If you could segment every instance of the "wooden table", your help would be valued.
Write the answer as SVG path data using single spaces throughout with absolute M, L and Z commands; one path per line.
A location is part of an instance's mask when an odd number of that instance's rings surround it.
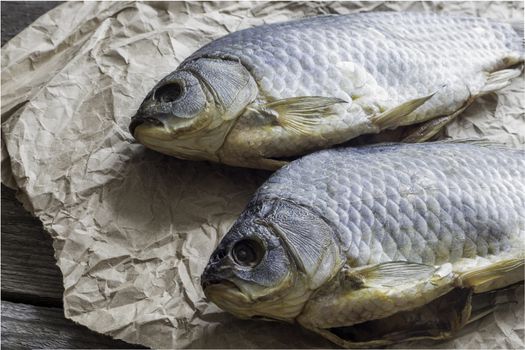
M 40 221 L 30 215 L 15 198 L 15 192 L 2 185 L 1 194 L 1 347 L 5 349 L 64 348 L 109 348 L 120 349 L 137 347 L 91 331 L 85 327 L 77 325 L 64 317 L 62 299 L 63 292 L 62 275 L 55 261 L 51 238 L 43 229 Z M 43 14 L 61 2 L 1 2 L 1 23 L 2 45 Z

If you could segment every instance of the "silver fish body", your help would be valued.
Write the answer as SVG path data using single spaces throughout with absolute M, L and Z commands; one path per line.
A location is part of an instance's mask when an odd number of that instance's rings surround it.
M 451 335 L 473 318 L 472 300 L 478 295 L 522 281 L 525 250 L 525 151 L 498 146 L 443 142 L 423 144 L 397 144 L 358 148 L 343 148 L 320 151 L 297 160 L 279 170 L 261 186 L 246 209 L 219 245 L 202 277 L 205 292 L 214 303 L 240 317 L 263 317 L 298 323 L 343 346 L 383 346 L 397 341 L 420 338 L 442 339 Z M 366 322 L 376 322 L 371 335 L 358 334 Z M 388 334 L 378 335 L 384 327 L 394 327 Z
M 444 16 L 420 13 L 385 13 L 380 12 L 335 16 L 324 16 L 261 26 L 239 31 L 218 39 L 205 46 L 186 59 L 175 72 L 164 79 L 156 86 L 139 111 L 131 128 L 137 138 L 148 147 L 186 158 L 208 159 L 234 165 L 275 169 L 283 164 L 277 158 L 299 155 L 347 141 L 358 136 L 404 125 L 420 123 L 439 117 L 450 117 L 437 124 L 442 126 L 461 111 L 477 96 L 506 86 L 511 78 L 519 75 L 520 70 L 511 67 L 523 61 L 522 40 L 508 24 L 493 22 L 484 18 Z M 199 92 L 199 102 L 192 101 L 196 93 L 181 94 L 185 85 L 194 86 L 196 81 L 186 85 L 182 73 L 194 75 L 207 95 L 207 104 Z M 193 117 L 196 126 L 189 128 L 186 114 L 181 119 L 174 108 L 182 104 L 191 106 L 192 110 L 202 108 L 207 117 Z M 435 124 L 419 131 L 414 140 L 423 140 L 433 136 L 438 128 Z M 161 113 L 161 122 L 147 124 Z M 165 89 L 170 85 L 179 84 L 179 89 Z M 176 99 L 169 97 L 170 91 L 176 95 Z M 178 130 L 179 123 L 187 129 Z
M 432 265 L 455 261 L 463 257 L 486 256 L 510 249 L 512 240 L 525 231 L 525 151 L 519 150 L 474 146 L 467 144 L 444 144 L 392 145 L 358 148 L 345 148 L 323 151 L 299 159 L 270 178 L 255 194 L 253 202 L 284 199 L 313 211 L 333 227 L 339 244 L 347 259 L 355 266 L 377 264 L 386 261 L 405 260 Z

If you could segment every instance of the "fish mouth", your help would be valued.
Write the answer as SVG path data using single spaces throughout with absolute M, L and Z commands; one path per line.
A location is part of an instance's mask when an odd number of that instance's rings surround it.
M 130 133 L 141 143 L 140 136 L 142 134 L 147 137 L 166 141 L 178 139 L 184 139 L 193 137 L 193 135 L 208 126 L 209 122 L 204 117 L 190 118 L 184 118 L 168 113 L 160 113 L 149 115 L 137 114 L 131 119 L 129 127 Z
M 218 279 L 207 279 L 201 283 L 204 293 L 208 299 L 220 306 L 225 302 L 229 305 L 233 302 L 235 304 L 239 301 L 243 303 L 252 302 L 249 299 L 236 284 L 228 280 Z
M 128 129 L 135 139 L 142 143 L 145 140 L 152 140 L 154 144 L 154 140 L 167 141 L 171 141 L 177 139 L 181 139 L 192 131 L 196 126 L 196 120 L 182 118 L 169 114 L 157 114 L 153 115 L 137 115 L 132 118 Z
M 227 280 L 207 281 L 203 283 L 202 282 L 204 293 L 207 299 L 215 304 L 223 310 L 228 312 L 241 319 L 251 319 L 254 315 L 254 302 L 244 293 L 241 290 L 235 283 Z
M 129 128 L 130 133 L 135 137 L 135 131 L 137 127 L 143 124 L 144 124 L 156 127 L 164 127 L 164 124 L 160 119 L 153 116 L 134 116 L 131 121 Z
M 208 290 L 212 290 L 212 291 L 216 290 L 222 293 L 229 290 L 241 292 L 238 286 L 234 283 L 229 280 L 220 278 L 210 277 L 202 277 L 201 285 L 206 295 Z
M 182 118 L 170 113 L 148 113 L 138 112 L 131 120 L 129 126 L 129 130 L 135 140 L 152 150 L 182 159 L 220 161 L 215 152 L 223 145 L 224 141 L 223 133 L 225 128 L 221 126 L 214 129 L 208 129 L 212 120 L 205 113 L 192 118 Z
M 280 320 L 286 322 L 291 322 L 297 314 L 297 308 L 293 305 L 282 303 L 278 300 L 268 299 L 264 297 L 260 298 L 250 296 L 248 292 L 243 291 L 238 285 L 228 280 L 207 281 L 202 282 L 204 293 L 207 299 L 215 304 L 223 310 L 228 312 L 241 319 L 261 319 L 270 321 Z

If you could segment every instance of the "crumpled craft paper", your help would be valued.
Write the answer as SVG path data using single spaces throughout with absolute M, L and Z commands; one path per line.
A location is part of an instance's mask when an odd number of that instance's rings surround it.
M 130 342 L 157 348 L 188 347 L 295 347 L 334 347 L 331 343 L 296 326 L 260 321 L 237 320 L 205 301 L 198 280 L 210 254 L 255 190 L 270 173 L 260 171 L 232 168 L 215 164 L 182 161 L 150 151 L 133 141 L 127 125 L 143 98 L 159 79 L 176 68 L 181 61 L 202 45 L 227 33 L 256 25 L 321 14 L 379 10 L 423 11 L 484 16 L 501 20 L 515 21 L 523 18 L 523 2 L 414 2 L 333 2 L 325 3 L 303 2 L 230 2 L 222 3 L 194 2 L 71 2 L 62 5 L 43 16 L 5 45 L 2 51 L 2 182 L 19 189 L 19 196 L 26 208 L 36 215 L 53 238 L 57 263 L 63 274 L 65 315 L 69 318 L 96 331 Z M 479 100 L 446 131 L 455 138 L 482 136 L 520 146 L 525 144 L 524 83 L 522 75 L 504 90 Z M 458 338 L 444 343 L 424 345 L 449 348 L 524 348 L 523 302 L 518 305 L 504 306 L 487 318 L 468 327 Z

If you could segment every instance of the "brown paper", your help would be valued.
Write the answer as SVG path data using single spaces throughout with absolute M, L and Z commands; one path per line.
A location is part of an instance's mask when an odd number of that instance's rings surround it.
M 62 5 L 43 16 L 4 46 L 2 54 L 2 182 L 19 189 L 24 205 L 39 218 L 53 238 L 57 263 L 63 273 L 65 315 L 69 318 L 98 332 L 131 342 L 158 348 L 185 347 L 333 347 L 330 342 L 292 325 L 258 321 L 236 320 L 203 299 L 199 278 L 210 254 L 256 188 L 270 173 L 205 163 L 181 161 L 146 149 L 134 141 L 128 131 L 128 124 L 143 98 L 155 83 L 199 47 L 227 33 L 256 25 L 321 14 L 377 10 L 409 10 L 484 16 L 506 21 L 523 19 L 523 2 L 458 3 L 390 2 L 319 3 L 241 2 L 216 3 L 154 2 L 141 3 L 119 2 L 71 2 Z M 525 145 L 524 86 L 523 75 L 506 89 L 479 101 L 447 130 L 452 137 L 482 136 L 519 145 Z M 523 302 L 517 306 L 503 306 L 494 314 L 468 327 L 457 339 L 433 347 L 524 347 Z

